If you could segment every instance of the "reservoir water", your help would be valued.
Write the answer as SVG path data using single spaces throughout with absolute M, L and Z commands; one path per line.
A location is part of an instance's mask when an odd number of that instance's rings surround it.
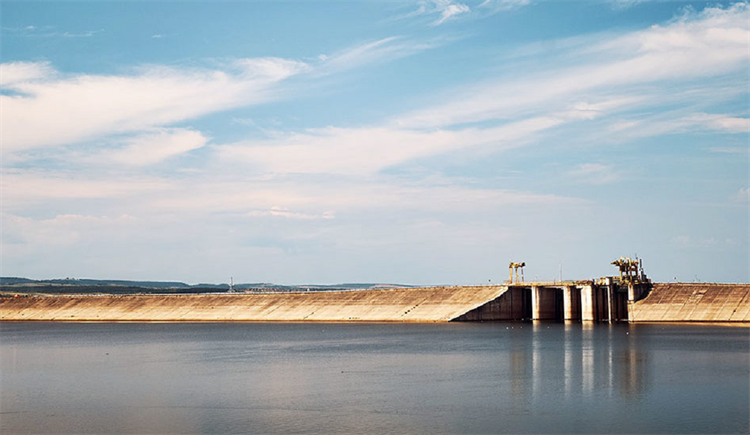
M 391 324 L 265 324 L 243 323 L 190 324 L 62 323 L 1 323 L 0 328 L 0 433 L 345 433 L 349 434 L 412 433 L 748 433 L 750 426 L 750 328 L 708 325 L 511 323 Z

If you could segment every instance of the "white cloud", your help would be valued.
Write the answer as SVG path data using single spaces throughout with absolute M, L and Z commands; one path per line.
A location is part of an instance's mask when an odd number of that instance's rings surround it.
M 679 235 L 672 237 L 669 241 L 671 244 L 683 249 L 692 248 L 692 249 L 701 248 L 724 247 L 734 245 L 735 243 L 734 239 L 727 238 L 722 240 L 712 236 L 704 236 L 702 237 L 686 235 Z
M 84 38 L 91 37 L 95 35 L 104 31 L 103 29 L 98 29 L 100 30 L 93 30 L 82 32 L 66 32 L 62 33 L 62 36 L 66 38 Z
M 740 147 L 713 147 L 709 148 L 709 151 L 717 153 L 732 154 L 746 154 L 744 155 L 750 154 L 750 147 L 746 146 Z
M 334 177 L 302 176 L 264 176 L 248 177 L 248 167 L 231 168 L 223 161 L 217 167 L 181 178 L 147 177 L 128 172 L 122 173 L 117 177 L 78 172 L 17 170 L 3 172 L 1 187 L 5 210 L 22 210 L 42 204 L 53 205 L 54 209 L 74 208 L 86 201 L 92 201 L 98 204 L 112 204 L 125 203 L 142 213 L 196 211 L 209 214 L 233 211 L 246 213 L 271 211 L 323 215 L 341 210 L 365 210 L 373 208 L 427 209 L 434 210 L 450 207 L 457 211 L 470 211 L 477 208 L 498 207 L 516 204 L 555 204 L 576 202 L 571 198 L 500 189 L 467 188 L 450 179 L 431 179 L 425 182 L 412 182 L 384 176 L 373 177 L 349 176 Z
M 619 179 L 620 175 L 612 166 L 599 163 L 586 163 L 578 165 L 574 170 L 569 171 L 568 175 L 584 183 L 598 185 L 607 184 L 615 181 Z
M 254 79 L 272 83 L 280 81 L 303 72 L 309 71 L 310 67 L 306 63 L 294 60 L 273 57 L 253 58 L 237 59 L 230 64 L 241 71 L 240 78 L 244 80 Z
M 556 117 L 527 119 L 497 127 L 484 129 L 470 128 L 457 131 L 444 130 L 430 131 L 407 130 L 384 127 L 349 129 L 333 128 L 313 129 L 303 134 L 293 134 L 260 141 L 250 141 L 216 147 L 220 156 L 227 161 L 248 163 L 270 173 L 316 173 L 362 175 L 375 173 L 385 168 L 419 158 L 426 157 L 451 151 L 484 145 L 490 146 L 495 151 L 517 147 L 523 144 L 532 136 L 562 123 L 563 119 Z
M 688 122 L 692 121 L 708 128 L 729 133 L 750 133 L 750 118 L 736 117 L 718 114 L 700 113 L 686 119 Z
M 480 4 L 480 8 L 485 8 L 495 12 L 499 11 L 503 11 L 515 9 L 528 5 L 532 2 L 529 0 L 486 0 Z
M 617 10 L 621 10 L 628 9 L 636 5 L 643 3 L 648 0 L 606 0 L 611 4 L 613 9 Z
M 430 26 L 438 26 L 450 21 L 463 17 L 479 17 L 491 15 L 498 12 L 513 10 L 530 4 L 530 0 L 486 0 L 473 10 L 467 4 L 452 0 L 421 0 L 417 9 L 405 15 L 396 18 L 398 19 L 411 18 L 421 16 L 433 17 L 438 16 L 435 20 L 429 23 Z
M 53 245 L 73 245 L 80 242 L 83 233 L 96 228 L 100 231 L 132 224 L 136 219 L 130 215 L 124 214 L 116 217 L 69 214 L 58 215 L 53 218 L 45 219 L 35 219 L 18 216 L 1 212 L 0 217 L 2 224 L 2 242 L 3 248 L 17 244 L 31 244 L 39 247 Z
M 559 110 L 572 98 L 597 92 L 604 93 L 617 86 L 620 93 L 635 92 L 627 87 L 653 85 L 668 80 L 674 83 L 746 70 L 750 56 L 747 45 L 750 34 L 750 23 L 747 19 L 749 5 L 742 3 L 726 8 L 708 8 L 700 13 L 686 16 L 665 26 L 656 26 L 603 42 L 595 43 L 576 56 L 588 56 L 588 63 L 579 61 L 577 66 L 544 73 L 530 74 L 520 79 L 513 77 L 503 80 L 494 80 L 477 85 L 444 103 L 400 116 L 393 122 L 403 127 L 432 128 L 498 119 L 509 119 L 525 113 L 532 114 L 540 111 Z
M 327 211 L 321 214 L 314 214 L 295 212 L 283 207 L 278 206 L 274 206 L 267 210 L 254 210 L 247 213 L 247 216 L 254 217 L 264 217 L 268 216 L 275 217 L 281 217 L 291 219 L 313 220 L 318 219 L 332 219 L 335 217 L 333 212 Z
M 740 188 L 736 195 L 734 196 L 735 201 L 742 203 L 746 203 L 750 202 L 750 188 L 745 187 L 741 188 Z
M 7 31 L 19 36 L 30 38 L 88 38 L 104 31 L 104 29 L 80 31 L 62 31 L 53 26 L 42 26 L 28 25 L 23 27 L 3 27 L 3 31 Z
M 0 64 L 2 87 L 15 93 L 0 96 L 0 115 L 2 152 L 5 156 L 34 148 L 64 145 L 109 135 L 141 132 L 235 107 L 256 105 L 283 97 L 282 80 L 305 73 L 316 75 L 338 72 L 373 63 L 405 57 L 441 45 L 441 39 L 419 42 L 397 37 L 389 37 L 351 47 L 321 58 L 314 66 L 295 60 L 276 58 L 250 58 L 230 61 L 217 68 L 176 68 L 157 65 L 145 66 L 128 75 L 63 74 L 56 71 L 46 62 L 16 62 Z
M 206 180 L 186 184 L 183 190 L 166 195 L 154 196 L 140 206 L 152 213 L 198 213 L 202 214 L 239 213 L 254 217 L 268 215 L 282 216 L 301 219 L 303 215 L 309 218 L 323 219 L 327 216 L 345 219 L 353 214 L 380 215 L 394 213 L 438 213 L 442 215 L 472 216 L 479 212 L 497 213 L 510 206 L 541 206 L 581 204 L 581 200 L 574 198 L 501 189 L 476 189 L 448 183 L 444 185 L 428 185 L 385 178 L 372 180 L 355 178 L 339 179 L 333 181 L 308 178 L 301 182 L 282 179 L 246 181 L 228 181 L 222 182 Z
M 440 18 L 433 22 L 432 25 L 439 25 L 460 15 L 470 12 L 470 8 L 466 5 L 462 3 L 453 2 L 449 0 L 433 0 L 436 9 L 440 14 Z
M 5 87 L 12 87 L 13 85 L 35 81 L 42 79 L 49 78 L 55 74 L 55 72 L 48 62 L 10 62 L 0 64 L 0 86 Z
M 720 130 L 724 130 L 735 133 L 750 133 L 750 118 L 734 117 L 724 117 L 726 118 L 714 119 L 710 122 L 716 127 L 713 127 Z
M 104 199 L 115 201 L 121 198 L 138 196 L 143 197 L 155 193 L 172 192 L 179 187 L 174 181 L 158 178 L 137 175 L 119 179 L 110 176 L 100 177 L 84 172 L 17 170 L 5 170 L 0 178 L 0 190 L 2 194 L 4 212 L 42 204 L 48 204 L 53 200 L 65 203 L 75 199 Z
M 382 61 L 389 61 L 413 55 L 422 51 L 434 48 L 442 44 L 444 40 L 436 39 L 425 41 L 416 41 L 397 36 L 392 36 L 373 41 L 357 44 L 337 52 L 319 55 L 317 59 L 321 62 L 316 72 L 320 74 L 326 74 L 343 71 Z
M 405 15 L 396 18 L 398 19 L 409 18 L 421 16 L 438 17 L 430 23 L 430 26 L 438 26 L 461 15 L 468 15 L 471 11 L 467 5 L 453 0 L 421 0 L 417 9 Z
M 105 151 L 94 159 L 103 159 L 126 165 L 137 166 L 146 166 L 160 162 L 168 158 L 188 152 L 203 147 L 209 140 L 199 132 L 187 129 L 175 128 L 173 129 L 158 129 L 154 132 L 140 135 L 125 140 L 125 146 L 119 149 Z
M 639 120 L 620 120 L 611 125 L 609 129 L 610 133 L 617 133 L 620 139 L 645 137 L 661 135 L 682 133 L 694 131 L 710 130 L 730 134 L 745 134 L 750 133 L 750 119 L 723 114 L 693 113 L 680 116 L 681 110 L 664 112 L 649 116 Z
M 127 76 L 79 75 L 63 78 L 37 79 L 50 76 L 46 64 L 33 66 L 25 65 L 3 64 L 3 68 L 9 67 L 11 81 L 6 86 L 22 95 L 0 95 L 3 154 L 38 147 L 53 146 L 89 139 L 96 136 L 145 130 L 233 107 L 257 104 L 274 98 L 273 90 L 277 83 L 304 70 L 307 66 L 301 62 L 272 58 L 236 60 L 227 70 L 194 69 L 188 70 L 157 66 L 145 67 L 140 73 Z

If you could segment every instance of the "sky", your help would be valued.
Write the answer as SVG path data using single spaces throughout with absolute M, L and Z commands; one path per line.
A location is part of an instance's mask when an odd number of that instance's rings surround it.
M 370 282 L 423 285 L 498 283 L 507 278 L 509 261 L 524 261 L 527 280 L 589 279 L 618 273 L 610 262 L 621 256 L 642 257 L 646 273 L 655 281 L 750 282 L 749 225 L 750 191 L 750 6 L 744 2 L 487 0 L 483 1 L 409 1 L 39 2 L 0 2 L 0 275 L 42 279 L 63 277 L 201 282 L 271 282 L 280 284 Z

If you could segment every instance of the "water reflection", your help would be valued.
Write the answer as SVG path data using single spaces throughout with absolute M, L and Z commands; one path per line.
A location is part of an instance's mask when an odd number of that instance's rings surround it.
M 436 325 L 264 325 L 260 324 L 160 325 L 0 324 L 0 411 L 0 433 L 283 433 L 306 432 L 335 433 L 463 433 L 742 432 L 747 433 L 750 419 L 750 393 L 747 388 L 750 366 L 747 329 L 616 325 L 569 323 L 540 323 Z
M 648 352 L 640 348 L 632 326 L 626 325 L 608 325 L 570 322 L 561 327 L 555 326 L 557 334 L 549 334 L 550 325 L 540 322 L 529 326 L 532 333 L 516 340 L 509 355 L 509 366 L 512 374 L 511 391 L 514 397 L 539 399 L 544 394 L 559 394 L 566 400 L 584 397 L 617 396 L 625 399 L 642 397 L 648 384 L 649 364 Z

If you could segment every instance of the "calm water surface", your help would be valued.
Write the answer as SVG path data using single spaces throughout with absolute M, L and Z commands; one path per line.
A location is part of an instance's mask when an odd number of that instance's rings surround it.
M 593 325 L 544 323 L 430 324 L 154 324 L 4 323 L 0 325 L 0 433 L 303 433 L 601 433 L 748 433 L 750 428 L 750 332 L 749 328 L 690 325 Z

